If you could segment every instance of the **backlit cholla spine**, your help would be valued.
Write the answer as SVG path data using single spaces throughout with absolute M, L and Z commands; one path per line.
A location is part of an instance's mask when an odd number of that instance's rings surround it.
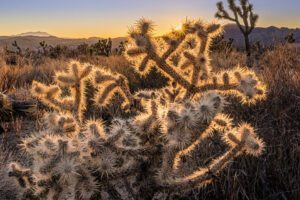
M 232 70 L 215 73 L 211 69 L 208 48 L 211 38 L 220 32 L 220 26 L 215 24 L 206 24 L 200 21 L 188 21 L 182 24 L 182 30 L 177 30 L 156 39 L 152 35 L 152 23 L 142 18 L 130 32 L 130 41 L 125 52 L 126 56 L 140 73 L 146 73 L 150 66 L 154 66 L 171 79 L 172 84 L 159 90 L 143 90 L 131 94 L 126 77 L 100 68 L 73 62 L 67 71 L 56 73 L 56 84 L 48 86 L 37 82 L 33 83 L 32 93 L 55 110 L 45 115 L 46 129 L 32 135 L 23 140 L 23 148 L 33 160 L 32 165 L 26 169 L 15 162 L 11 164 L 10 175 L 15 177 L 24 189 L 23 199 L 96 199 L 102 198 L 137 199 L 144 196 L 153 197 L 156 193 L 186 190 L 202 186 L 208 183 L 231 161 L 243 152 L 256 156 L 262 153 L 264 145 L 263 141 L 259 139 L 251 125 L 243 122 L 236 126 L 231 117 L 222 113 L 223 108 L 227 105 L 226 96 L 234 95 L 240 98 L 242 103 L 250 105 L 265 97 L 265 85 L 259 81 L 254 72 L 238 67 Z M 182 164 L 181 157 L 189 154 L 206 138 L 216 130 L 229 147 L 222 155 L 214 159 L 204 168 L 199 167 L 192 172 Z M 90 81 L 97 90 L 93 100 L 95 105 L 101 107 L 108 105 L 115 93 L 121 94 L 125 102 L 120 106 L 131 114 L 129 118 L 115 118 L 107 123 L 101 119 L 85 119 L 84 114 L 87 100 L 85 96 L 86 81 Z M 70 96 L 63 96 L 62 87 L 67 87 L 72 90 Z M 176 64 L 170 58 L 174 55 L 178 57 Z M 123 182 L 123 189 L 116 187 Z M 141 109 L 136 109 L 136 105 L 142 105 Z

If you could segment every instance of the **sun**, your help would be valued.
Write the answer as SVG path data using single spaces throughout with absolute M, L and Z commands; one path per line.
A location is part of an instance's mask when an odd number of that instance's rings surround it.
M 182 29 L 182 24 L 178 25 L 177 28 L 176 26 L 174 30 L 176 30 L 177 31 Z

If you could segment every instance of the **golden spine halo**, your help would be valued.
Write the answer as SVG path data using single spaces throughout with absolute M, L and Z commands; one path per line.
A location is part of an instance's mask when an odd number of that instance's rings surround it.
M 224 108 L 230 104 L 230 96 L 236 96 L 247 106 L 265 98 L 266 88 L 252 70 L 238 66 L 232 69 L 216 72 L 211 69 L 209 47 L 211 39 L 222 31 L 221 25 L 213 23 L 206 24 L 202 21 L 187 21 L 181 25 L 181 29 L 173 30 L 159 38 L 153 36 L 153 22 L 142 18 L 129 33 L 130 39 L 125 51 L 125 57 L 131 60 L 136 73 L 142 75 L 148 72 L 150 67 L 154 67 L 170 79 L 169 85 L 160 89 L 134 91 L 125 75 L 111 72 L 102 66 L 93 66 L 89 64 L 71 61 L 67 71 L 55 72 L 55 83 L 48 85 L 34 81 L 32 85 L 32 94 L 52 109 L 44 115 L 45 129 L 24 138 L 21 145 L 26 154 L 32 156 L 32 164 L 26 168 L 16 163 L 11 164 L 9 175 L 15 178 L 24 190 L 23 197 L 34 199 L 84 199 L 97 198 L 108 191 L 114 189 L 116 194 L 115 183 L 125 184 L 127 189 L 138 199 L 150 185 L 165 192 L 182 191 L 199 187 L 204 187 L 235 158 L 243 153 L 258 156 L 263 153 L 264 143 L 251 125 L 244 122 L 237 122 L 237 118 L 226 113 Z M 201 150 L 202 143 L 214 136 L 219 137 L 228 146 L 217 156 L 211 157 L 205 165 L 200 165 L 201 157 L 192 157 L 194 153 Z M 129 182 L 136 178 L 138 182 L 135 188 Z M 103 107 L 113 109 L 112 113 L 106 113 L 107 109 L 98 109 Z M 0 98 L 1 102 L 5 101 L 3 94 Z M 129 199 L 121 195 L 117 198 Z

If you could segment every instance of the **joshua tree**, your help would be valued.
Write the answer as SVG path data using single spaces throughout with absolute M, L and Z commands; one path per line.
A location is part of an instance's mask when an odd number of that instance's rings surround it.
M 106 44 L 105 48 L 105 52 L 106 56 L 109 56 L 111 54 L 112 42 L 111 38 L 108 38 L 107 44 Z
M 42 54 L 43 53 L 45 55 L 47 55 L 47 48 L 48 46 L 45 41 L 42 41 L 39 43 L 41 47 L 43 50 Z
M 17 53 L 16 51 L 17 55 L 22 55 L 22 50 L 17 43 L 16 39 L 12 44 L 12 46 L 16 48 L 17 49 Z
M 87 55 L 89 52 L 89 45 L 85 43 L 79 45 L 78 44 L 77 49 L 80 54 Z
M 46 128 L 23 139 L 23 148 L 33 160 L 27 168 L 17 163 L 11 163 L 9 175 L 14 177 L 24 189 L 22 199 L 97 199 L 101 198 L 132 199 L 149 199 L 161 194 L 204 186 L 208 183 L 237 156 L 245 153 L 256 156 L 261 155 L 264 145 L 250 124 L 239 122 L 238 126 L 229 115 L 222 114 L 222 110 L 227 104 L 226 95 L 239 97 L 244 104 L 252 104 L 265 96 L 264 86 L 255 75 L 253 71 L 238 67 L 229 71 L 215 73 L 211 71 L 208 49 L 212 37 L 220 33 L 220 26 L 216 24 L 205 24 L 200 21 L 188 21 L 182 25 L 182 30 L 176 30 L 160 38 L 153 38 L 152 33 L 153 27 L 150 21 L 143 19 L 130 31 L 130 40 L 124 53 L 140 73 L 147 73 L 154 66 L 171 79 L 172 84 L 160 90 L 144 90 L 131 94 L 126 77 L 106 70 L 75 62 L 70 64 L 69 70 L 55 73 L 56 84 L 48 86 L 38 82 L 33 82 L 32 93 L 55 111 L 45 115 Z M 105 122 L 100 119 L 86 119 L 84 114 L 87 101 L 85 93 L 87 81 L 98 88 L 93 100 L 95 105 L 102 107 L 109 104 L 115 93 L 119 93 L 124 99 L 121 107 L 128 112 L 127 118 L 116 118 Z M 201 158 L 195 157 L 193 161 L 186 163 L 183 158 L 190 155 L 195 151 L 204 151 L 197 147 L 216 130 L 228 148 L 219 156 L 215 156 L 208 164 L 200 166 Z M 169 59 L 175 53 L 179 58 L 177 68 Z M 62 95 L 61 87 L 67 87 L 72 91 L 70 96 Z
M 291 33 L 286 36 L 284 37 L 286 38 L 284 38 L 287 43 L 291 43 L 290 44 L 295 42 L 296 41 L 294 37 L 294 33 Z
M 125 50 L 125 45 L 126 45 L 128 41 L 121 41 L 118 46 L 118 50 L 117 51 L 119 55 L 122 55 Z
M 111 38 L 107 38 L 109 39 L 104 39 L 100 40 L 96 43 L 93 45 L 94 51 L 97 55 L 102 55 L 109 56 L 111 53 L 112 43 Z
M 65 48 L 66 50 L 66 47 L 62 47 L 59 45 L 58 45 L 54 46 L 55 47 L 50 46 L 49 53 L 49 57 L 55 59 L 61 56 L 64 51 Z
M 221 19 L 226 19 L 235 22 L 244 36 L 246 48 L 247 56 L 249 57 L 251 53 L 251 48 L 249 39 L 249 35 L 255 27 L 258 19 L 258 15 L 253 13 L 253 5 L 248 2 L 248 0 L 239 0 L 241 5 L 240 7 L 235 4 L 235 0 L 228 0 L 229 8 L 232 12 L 234 16 L 230 16 L 228 12 L 225 10 L 222 2 L 218 2 L 217 5 L 218 10 L 216 14 L 215 13 L 215 17 Z M 243 26 L 240 22 L 240 17 L 241 19 L 244 24 Z

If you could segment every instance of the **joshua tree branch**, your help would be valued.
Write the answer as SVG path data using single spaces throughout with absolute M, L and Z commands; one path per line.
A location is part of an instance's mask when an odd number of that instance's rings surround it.
M 232 11 L 234 12 L 234 16 L 235 16 L 234 20 L 238 26 L 241 32 L 245 35 L 246 34 L 246 30 L 244 30 L 242 25 L 240 24 L 237 12 L 236 11 Z

